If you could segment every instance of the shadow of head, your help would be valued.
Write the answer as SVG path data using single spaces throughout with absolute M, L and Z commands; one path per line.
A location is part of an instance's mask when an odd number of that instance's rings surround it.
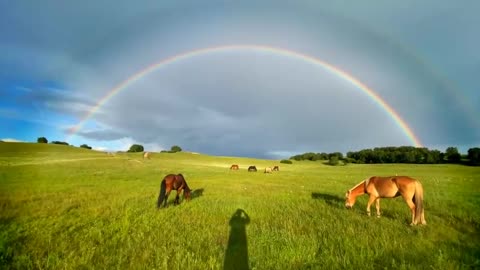
M 198 189 L 194 189 L 191 193 L 191 199 L 194 199 L 203 195 L 204 189 L 202 188 Z
M 312 192 L 311 197 L 312 195 L 312 199 L 316 199 L 325 201 L 328 204 L 332 206 L 340 207 L 344 207 L 345 199 L 343 199 L 335 195 Z

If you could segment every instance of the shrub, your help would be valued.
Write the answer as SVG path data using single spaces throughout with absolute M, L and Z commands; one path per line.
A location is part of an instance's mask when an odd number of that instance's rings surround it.
M 85 144 L 83 144 L 79 146 L 81 147 L 79 148 L 91 149 L 93 148 Z
M 68 145 L 66 146 L 70 145 L 66 142 L 58 141 L 52 141 L 51 144 Z
M 41 137 L 37 138 L 37 143 L 48 143 L 48 140 L 44 137 Z
M 337 156 L 335 155 L 334 155 L 330 157 L 328 164 L 331 165 L 335 166 L 339 164 L 339 160 Z
M 280 163 L 288 164 L 292 164 L 292 161 L 290 160 L 281 160 Z

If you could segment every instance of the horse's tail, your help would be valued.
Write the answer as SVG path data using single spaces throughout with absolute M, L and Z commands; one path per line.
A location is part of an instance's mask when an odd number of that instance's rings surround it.
M 423 195 L 423 188 L 422 184 L 418 181 L 416 181 L 415 184 L 414 202 L 415 206 L 415 221 L 418 225 L 418 223 L 422 224 L 426 224 L 426 222 L 424 219 L 424 214 Z
M 160 208 L 161 204 L 165 198 L 166 190 L 166 182 L 164 178 L 161 183 L 161 186 L 159 195 L 157 203 L 157 208 Z

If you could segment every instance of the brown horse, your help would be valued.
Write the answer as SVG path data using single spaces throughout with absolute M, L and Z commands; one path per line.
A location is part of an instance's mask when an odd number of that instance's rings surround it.
M 382 177 L 374 176 L 366 179 L 347 191 L 345 206 L 348 208 L 352 208 L 355 203 L 356 197 L 363 194 L 369 194 L 369 199 L 367 205 L 367 213 L 370 217 L 370 206 L 375 201 L 376 203 L 377 217 L 380 217 L 380 198 L 393 198 L 401 195 L 411 209 L 412 217 L 412 221 L 410 225 L 423 224 L 427 224 L 424 217 L 423 194 L 423 189 L 422 185 L 418 180 L 405 176 L 398 176 Z
M 273 171 L 279 171 L 279 166 L 274 166 L 272 170 Z
M 256 166 L 249 166 L 248 169 L 249 172 L 256 172 L 257 170 Z
M 174 203 L 175 205 L 179 204 L 179 196 L 183 189 L 184 191 L 184 198 L 188 201 L 190 200 L 190 196 L 191 190 L 188 186 L 182 174 L 174 175 L 176 174 L 169 174 L 164 177 L 161 183 L 160 193 L 158 199 L 157 204 L 157 208 L 161 208 L 160 207 L 163 201 L 166 208 L 169 195 L 172 189 L 177 191 L 176 197 Z
M 239 166 L 235 164 L 233 164 L 232 166 L 231 164 L 230 170 L 238 170 L 239 168 Z

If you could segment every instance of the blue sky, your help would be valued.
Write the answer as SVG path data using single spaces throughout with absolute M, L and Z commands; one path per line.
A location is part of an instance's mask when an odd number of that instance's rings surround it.
M 373 89 L 402 117 L 426 147 L 442 150 L 449 146 L 457 146 L 462 152 L 480 145 L 480 93 L 476 79 L 480 71 L 480 30 L 479 1 L 408 1 L 394 2 L 364 1 L 360 3 L 349 1 L 247 1 L 236 2 L 212 1 L 146 1 L 142 4 L 109 0 L 68 3 L 64 1 L 0 1 L 0 139 L 34 141 L 41 136 L 78 145 L 85 143 L 97 149 L 126 150 L 132 143 L 140 143 L 148 150 L 155 151 L 179 145 L 186 150 L 218 155 L 234 155 L 279 158 L 302 152 L 344 152 L 373 147 L 411 145 L 410 141 L 387 113 L 353 85 L 322 69 L 285 56 L 247 51 L 203 55 L 180 61 L 151 73 L 108 100 L 74 137 L 67 134 L 97 102 L 118 84 L 149 65 L 171 56 L 202 48 L 236 44 L 254 44 L 286 49 L 321 59 L 347 72 Z

